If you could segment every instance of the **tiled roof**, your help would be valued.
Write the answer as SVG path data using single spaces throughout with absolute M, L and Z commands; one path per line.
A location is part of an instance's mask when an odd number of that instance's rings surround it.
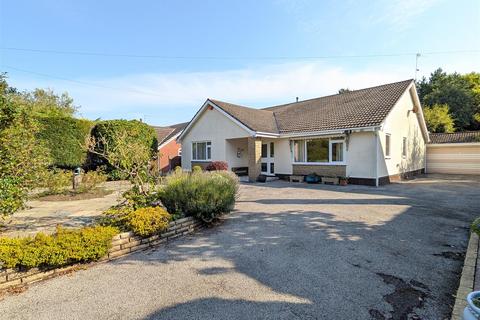
M 188 124 L 188 122 L 184 122 L 186 123 L 181 123 L 172 125 L 167 127 L 152 126 L 155 130 L 157 134 L 158 145 L 160 145 L 164 142 L 167 141 L 174 136 L 184 129 Z
M 399 82 L 323 97 L 282 105 L 259 109 L 251 108 L 209 99 L 215 104 L 249 128 L 255 131 L 274 133 L 296 133 L 322 131 L 351 128 L 367 127 L 380 125 L 401 96 L 414 80 L 407 80 Z
M 453 143 L 461 143 L 480 142 L 480 131 L 466 131 L 468 132 L 446 133 L 430 133 L 430 139 L 432 144 Z
M 277 125 L 276 124 L 274 114 L 272 111 L 251 108 L 237 105 L 220 101 L 211 99 L 208 99 L 220 108 L 252 130 L 255 131 L 274 133 L 278 133 Z

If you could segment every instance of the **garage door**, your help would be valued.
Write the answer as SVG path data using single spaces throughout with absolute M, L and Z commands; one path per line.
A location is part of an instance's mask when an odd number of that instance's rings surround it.
M 431 144 L 427 145 L 427 173 L 463 174 L 473 174 L 480 175 L 480 143 L 464 143 L 452 144 Z

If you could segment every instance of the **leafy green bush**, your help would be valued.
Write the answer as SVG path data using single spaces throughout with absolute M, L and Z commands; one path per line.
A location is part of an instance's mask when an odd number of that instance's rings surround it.
M 136 234 L 143 236 L 148 236 L 163 231 L 168 228 L 169 222 L 171 219 L 171 215 L 161 207 L 147 207 L 138 209 L 132 212 L 128 215 L 127 226 Z
M 238 179 L 233 173 L 226 171 L 200 172 L 189 173 L 177 171 L 166 178 L 165 184 L 159 193 L 160 199 L 170 214 L 175 215 L 194 216 L 206 222 L 210 222 L 222 214 L 230 212 L 234 206 L 238 189 Z
M 47 189 L 46 194 L 57 194 L 65 192 L 68 189 L 72 187 L 72 178 L 73 174 L 71 171 L 55 169 L 47 172 L 45 175 L 41 186 Z
M 50 267 L 57 267 L 75 263 L 93 261 L 97 260 L 106 255 L 111 244 L 112 237 L 119 231 L 113 227 L 96 226 L 94 227 L 86 227 L 81 229 L 69 230 L 58 227 L 56 233 L 52 235 L 47 235 L 43 233 L 38 233 L 35 237 L 15 238 L 0 238 L 0 265 L 7 268 L 27 268 L 39 267 L 43 268 Z
M 476 219 L 472 222 L 471 227 L 471 231 L 476 233 L 476 234 L 480 236 L 480 217 Z
M 136 209 L 136 210 L 127 205 L 128 206 L 119 206 L 113 207 L 105 211 L 102 218 L 99 222 L 100 225 L 107 226 L 112 226 L 124 231 L 133 231 L 135 234 L 143 236 L 148 236 L 162 231 L 168 228 L 169 221 L 171 221 L 172 217 L 167 211 L 160 207 L 147 207 Z
M 129 172 L 130 168 L 141 163 L 147 164 L 157 152 L 157 142 L 156 133 L 153 128 L 142 122 L 135 120 L 110 120 L 98 122 L 92 130 L 93 145 L 94 149 L 90 156 L 90 161 L 93 166 L 107 165 L 108 171 L 117 170 L 114 177 L 124 178 L 125 172 Z
M 22 208 L 23 208 L 29 191 L 38 186 L 43 174 L 50 162 L 48 151 L 40 141 L 39 143 L 35 137 L 38 128 L 37 123 L 32 117 L 30 112 L 24 105 L 17 103 L 12 88 L 10 88 L 4 79 L 4 75 L 0 74 L 0 215 L 10 215 Z
M 11 214 L 23 207 L 27 197 L 27 194 L 21 186 L 21 183 L 18 182 L 18 178 L 12 177 L 0 177 L 0 214 L 6 215 Z
M 134 185 L 133 187 L 122 194 L 122 195 L 127 202 L 129 206 L 133 207 L 135 209 L 153 206 L 158 200 L 157 188 L 152 184 L 149 189 L 142 192 L 138 186 Z
M 52 117 L 38 117 L 39 131 L 36 137 L 45 144 L 49 148 L 53 161 L 53 165 L 60 168 L 67 168 L 71 169 L 77 167 L 83 166 L 86 161 L 87 153 L 84 145 L 87 137 L 88 137 L 93 126 L 93 122 L 85 119 L 78 119 L 70 117 L 60 117 L 56 116 Z
M 102 183 L 106 182 L 107 180 L 107 176 L 106 174 L 102 172 L 100 168 L 96 169 L 98 170 L 92 170 L 87 172 L 83 174 L 80 185 L 79 186 L 77 192 L 81 193 L 90 191 L 94 189 L 100 185 Z
M 123 232 L 130 231 L 128 224 L 129 216 L 134 210 L 131 206 L 125 205 L 118 205 L 110 208 L 103 212 L 103 214 L 98 221 L 98 224 L 104 226 L 111 226 L 117 228 Z

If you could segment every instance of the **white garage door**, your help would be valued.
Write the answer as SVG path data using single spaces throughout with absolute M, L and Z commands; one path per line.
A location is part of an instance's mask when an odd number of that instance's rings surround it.
M 427 145 L 427 173 L 463 174 L 471 174 L 480 175 L 480 143 L 450 143 L 446 144 L 431 144 Z

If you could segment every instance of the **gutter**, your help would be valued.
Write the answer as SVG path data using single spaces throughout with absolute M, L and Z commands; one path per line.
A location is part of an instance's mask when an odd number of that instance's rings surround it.
M 340 129 L 320 131 L 308 132 L 291 133 L 281 134 L 270 133 L 264 132 L 255 132 L 254 137 L 258 136 L 259 137 L 265 137 L 286 138 L 291 138 L 302 137 L 313 136 L 330 135 L 334 135 L 338 134 L 341 135 L 346 133 L 346 131 L 355 132 L 368 132 L 380 130 L 380 126 L 370 126 L 368 127 L 344 128 Z

